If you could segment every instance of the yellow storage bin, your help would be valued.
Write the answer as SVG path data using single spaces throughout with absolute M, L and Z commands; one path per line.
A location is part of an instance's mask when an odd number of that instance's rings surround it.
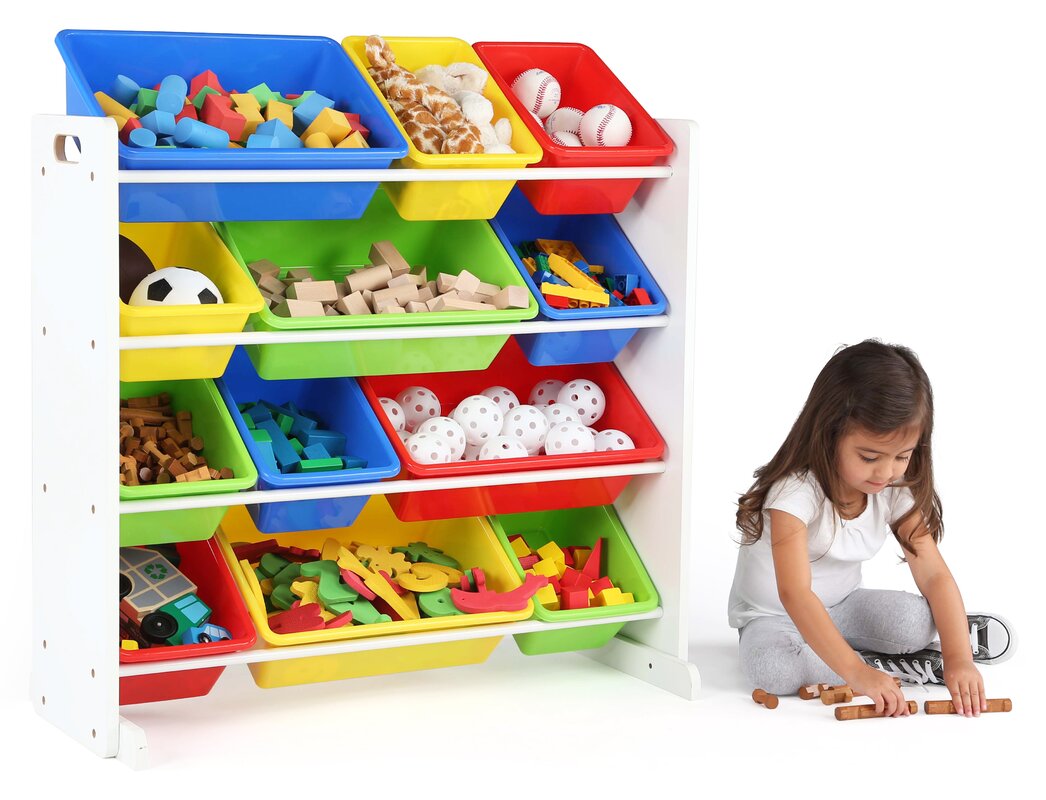
M 261 310 L 264 304 L 260 293 L 209 223 L 121 223 L 119 232 L 143 250 L 157 270 L 171 265 L 196 269 L 211 279 L 219 289 L 225 302 L 220 304 L 156 306 L 131 306 L 120 300 L 120 336 L 139 336 L 242 332 L 250 314 Z M 217 346 L 144 350 L 125 350 L 120 353 L 120 381 L 127 382 L 215 378 L 223 375 L 234 346 Z
M 511 122 L 513 154 L 428 154 L 420 152 L 409 139 L 388 103 L 368 73 L 369 61 L 366 55 L 364 35 L 344 38 L 342 44 L 351 59 L 389 112 L 408 142 L 409 154 L 393 166 L 418 169 L 441 168 L 519 169 L 542 160 L 543 151 L 494 80 L 489 78 L 483 94 L 494 106 L 494 120 L 505 117 Z M 408 182 L 384 183 L 383 187 L 404 220 L 489 219 L 495 216 L 514 185 L 514 180 L 500 181 Z M 384 37 L 400 65 L 411 72 L 432 64 L 447 65 L 457 62 L 468 62 L 488 71 L 474 50 L 467 42 L 456 38 Z
M 394 547 L 422 541 L 451 555 L 465 568 L 478 567 L 484 571 L 488 588 L 503 593 L 522 584 L 486 517 L 480 517 L 403 523 L 395 517 L 383 495 L 371 497 L 352 527 L 270 535 L 259 532 L 243 506 L 231 507 L 220 525 L 217 538 L 261 638 L 269 645 L 286 646 L 406 633 L 427 632 L 523 620 L 532 617 L 533 601 L 519 612 L 496 612 L 389 622 L 278 635 L 270 629 L 264 605 L 252 589 L 232 549 L 233 543 L 254 542 L 273 538 L 281 545 L 320 550 L 326 539 Z M 483 662 L 501 640 L 501 635 L 475 639 L 249 664 L 256 685 L 267 688 Z

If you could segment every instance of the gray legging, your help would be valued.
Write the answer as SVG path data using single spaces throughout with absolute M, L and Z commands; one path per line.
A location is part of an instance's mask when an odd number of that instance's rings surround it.
M 900 591 L 859 589 L 826 610 L 844 638 L 856 650 L 866 650 L 889 654 L 909 653 L 924 649 L 937 635 L 928 602 L 922 596 Z M 788 616 L 766 616 L 751 620 L 740 631 L 740 657 L 742 669 L 752 686 L 777 695 L 795 694 L 800 687 L 816 683 L 841 684 L 845 682 L 829 668 L 803 639 Z

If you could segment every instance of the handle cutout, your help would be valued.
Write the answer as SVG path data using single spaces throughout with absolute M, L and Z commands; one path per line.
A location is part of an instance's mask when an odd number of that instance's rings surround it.
M 74 136 L 60 134 L 55 136 L 54 143 L 54 155 L 57 162 L 64 163 L 76 164 L 80 162 L 81 156 L 81 148 L 79 138 Z

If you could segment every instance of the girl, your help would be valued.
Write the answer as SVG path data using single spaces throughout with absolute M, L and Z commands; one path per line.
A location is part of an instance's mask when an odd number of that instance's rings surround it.
M 914 352 L 904 347 L 868 340 L 837 352 L 818 375 L 800 415 L 774 458 L 754 473 L 755 483 L 739 500 L 736 523 L 743 536 L 729 602 L 729 625 L 739 629 L 741 665 L 751 684 L 774 694 L 793 694 L 809 683 L 845 684 L 874 701 L 877 710 L 889 716 L 908 715 L 907 703 L 891 676 L 919 683 L 945 683 L 957 713 L 976 717 L 987 707 L 983 681 L 975 665 L 1009 659 L 1017 643 L 1010 624 L 996 615 L 966 615 L 960 593 L 937 547 L 943 532 L 941 504 L 934 487 L 931 451 L 933 404 L 931 385 Z M 921 595 L 861 588 L 861 563 L 875 555 L 891 532 L 900 544 Z M 939 634 L 939 650 L 927 648 Z

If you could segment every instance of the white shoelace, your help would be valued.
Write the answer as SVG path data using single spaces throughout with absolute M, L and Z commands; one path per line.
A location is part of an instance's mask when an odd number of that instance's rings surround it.
M 976 656 L 980 649 L 980 645 L 978 639 L 979 626 L 975 623 L 971 622 L 970 627 L 970 640 L 972 653 Z
M 926 683 L 934 684 L 943 683 L 934 674 L 926 663 L 903 661 L 900 667 L 891 659 L 886 659 L 885 665 L 881 659 L 875 659 L 876 668 L 893 677 L 900 678 L 903 682 L 916 684 L 925 688 Z

